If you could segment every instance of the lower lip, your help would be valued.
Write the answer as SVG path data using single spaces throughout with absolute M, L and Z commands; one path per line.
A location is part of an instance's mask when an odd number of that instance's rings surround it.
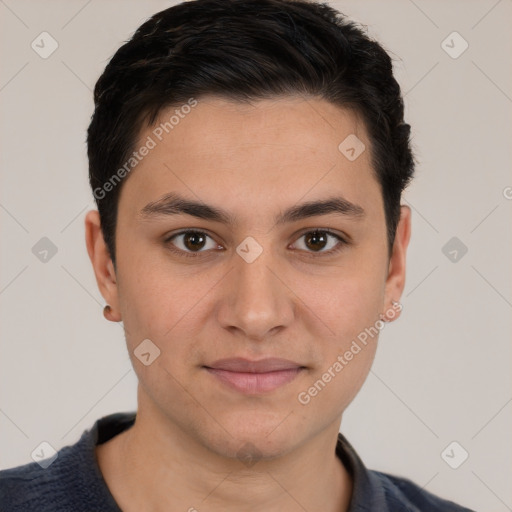
M 292 369 L 275 371 L 264 373 L 249 373 L 235 372 L 210 368 L 206 368 L 206 370 L 224 383 L 240 392 L 248 394 L 255 394 L 273 391 L 291 381 L 301 372 L 303 368 L 296 368 Z

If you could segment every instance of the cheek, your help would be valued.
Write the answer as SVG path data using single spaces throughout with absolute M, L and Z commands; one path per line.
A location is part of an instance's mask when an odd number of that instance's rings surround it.
M 151 339 L 161 348 L 161 340 L 163 336 L 179 319 L 183 314 L 180 310 L 185 307 L 184 300 L 176 300 L 176 297 L 183 297 L 181 291 L 177 289 L 175 280 L 158 266 L 137 257 L 137 251 L 132 251 L 128 260 L 119 263 L 119 273 L 118 286 L 119 302 L 128 345 L 132 351 L 143 339 Z
M 353 352 L 349 350 L 352 359 L 347 360 L 347 351 L 340 353 L 340 358 L 334 357 L 308 381 L 307 379 L 295 397 L 299 406 L 298 412 L 304 414 L 304 418 L 313 416 L 326 417 L 333 419 L 338 418 L 348 406 L 360 390 L 370 370 L 374 358 L 376 346 L 376 338 L 365 346 L 360 343 L 358 348 Z
M 373 326 L 379 319 L 383 304 L 385 279 L 382 270 L 377 267 L 366 266 L 361 262 L 322 279 L 315 277 L 295 281 L 294 290 L 304 302 L 306 310 L 309 309 L 320 325 L 324 327 L 323 331 L 326 335 L 326 339 L 334 340 L 334 345 L 337 349 L 341 349 L 347 341 L 355 337 L 366 328 Z
M 378 338 L 382 324 L 379 317 L 382 295 L 374 280 L 364 282 L 357 276 L 347 277 L 337 283 L 333 283 L 321 292 L 310 296 L 309 308 L 320 318 L 323 325 L 322 331 L 328 334 L 316 338 L 317 350 L 320 355 L 319 363 L 299 391 L 297 398 L 298 403 L 305 407 L 304 414 L 311 415 L 313 410 L 317 410 L 320 415 L 330 415 L 334 418 L 341 414 L 357 394 L 366 379 L 375 356 Z
M 177 376 L 183 374 L 190 365 L 198 364 L 202 354 L 201 349 L 197 344 L 209 319 L 208 315 L 211 310 L 211 304 L 209 291 L 221 277 L 214 272 L 196 279 L 182 275 L 174 269 L 166 267 L 165 263 L 148 260 L 142 261 L 133 251 L 133 260 L 124 262 L 124 266 L 119 265 L 121 277 L 118 281 L 119 299 L 127 346 L 133 359 L 134 366 L 139 367 L 142 374 L 148 376 L 146 369 L 153 366 L 143 367 L 133 356 L 137 356 L 137 349 L 143 340 L 149 339 L 160 352 L 153 367 Z
M 137 277 L 128 281 L 122 279 L 120 288 L 121 306 L 126 342 L 134 370 L 140 384 L 154 401 L 163 405 L 166 410 L 172 410 L 179 402 L 181 410 L 186 407 L 191 408 L 196 407 L 180 384 L 187 381 L 189 366 L 194 363 L 190 356 L 190 348 L 195 335 L 193 328 L 195 324 L 193 318 L 194 311 L 193 306 L 198 299 L 191 293 L 176 285 L 176 280 L 167 278 L 159 271 L 142 266 L 145 270 L 137 272 Z
M 328 280 L 322 280 L 320 287 L 318 279 L 310 281 L 309 286 L 304 282 L 297 294 L 302 297 L 307 297 L 306 304 L 321 327 L 316 333 L 325 333 L 316 338 L 317 349 L 320 356 L 318 366 L 305 386 L 301 388 L 302 396 L 298 395 L 298 402 L 305 406 L 309 404 L 323 413 L 328 410 L 335 416 L 343 411 L 353 399 L 363 384 L 369 372 L 375 355 L 379 333 L 383 325 L 380 319 L 383 297 L 385 277 L 381 266 L 364 265 L 364 261 L 361 260 Z

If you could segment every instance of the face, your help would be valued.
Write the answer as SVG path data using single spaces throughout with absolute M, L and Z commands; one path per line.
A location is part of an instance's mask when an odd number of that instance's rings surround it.
M 330 427 L 337 431 L 343 411 L 358 392 L 369 371 L 375 352 L 381 315 L 392 310 L 392 300 L 398 301 L 404 285 L 404 258 L 408 237 L 408 211 L 404 207 L 391 259 L 388 254 L 383 199 L 370 163 L 370 142 L 363 124 L 355 114 L 319 99 L 290 98 L 258 101 L 251 106 L 211 97 L 201 99 L 167 131 L 157 128 L 171 117 L 175 108 L 163 112 L 160 121 L 140 134 L 138 146 L 153 146 L 128 176 L 120 194 L 116 235 L 116 270 L 101 254 L 102 235 L 92 236 L 95 211 L 88 214 L 88 244 L 101 292 L 124 324 L 129 353 L 139 380 L 139 408 L 219 455 L 233 457 L 245 443 L 252 443 L 263 457 L 283 454 Z M 289 370 L 247 376 L 214 369 L 216 361 L 230 358 L 253 360 L 279 358 L 291 361 Z M 339 144 L 349 136 L 355 151 Z M 135 355 L 146 354 L 147 366 Z M 176 198 L 200 205 L 185 205 Z

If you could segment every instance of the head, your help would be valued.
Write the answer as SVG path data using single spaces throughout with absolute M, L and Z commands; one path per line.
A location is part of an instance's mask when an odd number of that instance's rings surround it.
M 115 53 L 95 87 L 95 111 L 88 132 L 89 176 L 99 213 L 90 211 L 86 220 L 87 244 L 100 289 L 116 320 L 123 320 L 130 355 L 139 379 L 139 405 L 222 454 L 235 454 L 243 442 L 258 443 L 258 451 L 272 456 L 290 449 L 291 444 L 336 423 L 365 380 L 372 362 L 383 315 L 395 319 L 405 278 L 405 252 L 409 238 L 409 209 L 400 205 L 401 194 L 413 175 L 414 163 L 399 85 L 393 77 L 391 59 L 380 45 L 327 4 L 285 0 L 200 0 L 179 4 L 154 15 Z M 229 357 L 256 359 L 273 356 L 293 360 L 303 367 L 297 378 L 272 392 L 250 395 L 227 390 L 204 369 L 210 362 Z M 136 356 L 137 346 L 149 338 L 157 359 L 147 366 Z

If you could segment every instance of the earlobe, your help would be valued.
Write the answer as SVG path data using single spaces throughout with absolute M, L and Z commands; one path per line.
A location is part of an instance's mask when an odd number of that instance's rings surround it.
M 105 318 L 106 319 L 110 321 L 116 322 L 120 320 L 113 316 L 113 312 L 111 306 L 107 304 L 103 309 L 103 314 Z
M 380 320 L 383 322 L 391 322 L 399 317 L 403 309 L 403 305 L 399 302 L 392 299 L 391 302 L 391 307 L 388 307 L 380 316 Z
M 92 264 L 96 279 L 97 284 L 101 294 L 109 306 L 108 316 L 104 315 L 107 319 L 117 322 L 121 320 L 118 304 L 118 294 L 116 274 L 109 251 L 105 243 L 102 231 L 100 218 L 98 210 L 92 210 L 87 213 L 85 219 L 85 231 L 87 251 Z
M 405 287 L 406 265 L 406 253 L 410 239 L 411 229 L 411 209 L 405 205 L 401 205 L 400 218 L 397 228 L 393 245 L 392 253 L 390 258 L 388 274 L 385 289 L 385 302 L 384 300 L 385 312 L 381 315 L 389 321 L 396 319 L 403 308 L 399 301 Z

